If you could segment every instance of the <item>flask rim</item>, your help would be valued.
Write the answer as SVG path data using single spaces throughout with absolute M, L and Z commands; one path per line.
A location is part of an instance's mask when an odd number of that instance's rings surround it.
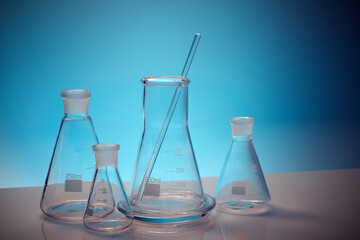
M 251 117 L 234 117 L 230 119 L 230 122 L 233 124 L 245 124 L 254 123 L 255 119 Z
M 140 80 L 143 85 L 146 86 L 155 86 L 168 87 L 187 86 L 190 82 L 190 80 L 181 76 L 148 76 L 150 77 L 145 77 Z
M 69 90 L 65 90 L 61 91 L 61 97 L 64 99 L 83 99 L 90 98 L 91 94 L 91 92 L 89 90 L 85 89 L 67 89 Z

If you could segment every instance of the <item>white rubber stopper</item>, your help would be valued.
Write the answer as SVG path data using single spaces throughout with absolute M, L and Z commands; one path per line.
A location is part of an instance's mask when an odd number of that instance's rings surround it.
M 242 136 L 247 136 L 252 135 L 253 126 L 254 120 L 254 118 L 248 117 L 235 117 L 230 119 L 231 124 L 232 128 L 232 133 L 233 137 Z
M 65 90 L 61 92 L 61 96 L 63 100 L 64 108 L 64 112 L 67 114 L 87 114 L 88 112 L 89 99 L 92 93 L 88 90 L 82 89 L 71 89 L 69 90 Z
M 98 169 L 102 167 L 107 166 L 115 167 L 117 166 L 118 158 L 118 152 L 120 148 L 119 144 L 114 144 L 108 143 L 106 144 L 97 144 L 93 146 L 93 149 L 95 153 L 96 163 L 96 168 Z

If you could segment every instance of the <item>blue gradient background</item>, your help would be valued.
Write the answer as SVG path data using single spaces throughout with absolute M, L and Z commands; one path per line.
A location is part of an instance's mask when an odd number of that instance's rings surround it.
M 44 183 L 63 112 L 60 90 L 75 88 L 91 89 L 90 111 L 100 142 L 114 142 L 120 144 L 119 167 L 123 180 L 130 181 L 142 130 L 142 86 L 139 81 L 141 77 L 153 75 L 179 75 L 195 32 L 202 32 L 202 39 L 188 77 L 192 80 L 189 89 L 189 126 L 201 176 L 218 176 L 231 141 L 230 118 L 236 116 L 251 116 L 255 118 L 254 135 L 255 146 L 265 173 L 353 168 L 360 168 L 359 85 L 360 53 L 360 13 L 358 1 L 310 1 L 306 0 L 288 1 L 222 1 L 218 0 L 194 1 L 133 1 L 8 0 L 0 2 L 0 164 L 0 187 L 40 186 Z

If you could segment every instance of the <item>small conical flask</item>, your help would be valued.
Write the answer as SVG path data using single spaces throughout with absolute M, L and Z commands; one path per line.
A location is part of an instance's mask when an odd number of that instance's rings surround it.
M 233 138 L 231 146 L 224 163 L 221 174 L 218 181 L 214 195 L 219 209 L 232 212 L 233 213 L 256 213 L 266 211 L 269 209 L 267 207 L 270 200 L 270 196 L 268 190 L 260 164 L 253 144 L 252 135 L 252 131 L 254 120 L 253 118 L 245 117 L 236 117 L 230 119 L 232 127 L 232 132 Z
M 65 114 L 62 120 L 44 187 L 40 204 L 41 210 L 48 216 L 59 220 L 71 222 L 77 221 L 81 222 L 84 214 L 93 176 L 95 169 L 95 159 L 91 147 L 99 142 L 95 132 L 90 116 L 88 114 L 88 109 L 89 99 L 91 94 L 89 90 L 79 89 L 67 90 L 61 92 L 61 96 L 63 100 Z
M 117 162 L 119 145 L 115 144 L 98 144 L 93 147 L 96 159 L 96 169 L 85 214 L 83 219 L 85 226 L 92 230 L 105 232 L 108 231 L 113 231 L 125 229 L 132 224 L 133 218 L 133 214 L 117 168 Z

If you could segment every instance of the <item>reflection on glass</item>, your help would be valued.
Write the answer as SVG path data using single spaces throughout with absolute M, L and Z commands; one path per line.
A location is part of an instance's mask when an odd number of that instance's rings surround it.
M 85 230 L 82 223 L 73 223 L 61 222 L 48 217 L 44 217 L 41 224 L 41 229 L 43 236 L 45 240 L 71 239 L 84 239 L 85 231 L 83 230 Z
M 222 212 L 217 209 L 216 213 L 216 224 L 217 222 L 216 228 L 218 229 L 219 239 L 230 240 L 261 240 L 265 237 L 270 220 L 271 216 L 270 214 L 256 215 L 242 215 L 230 214 Z
M 136 221 L 132 227 L 132 234 L 135 238 L 133 239 L 177 239 L 194 240 L 198 240 L 207 239 L 203 237 L 207 232 L 214 228 L 216 224 L 214 216 L 208 215 L 202 218 L 192 221 L 185 222 L 179 223 L 152 223 Z

